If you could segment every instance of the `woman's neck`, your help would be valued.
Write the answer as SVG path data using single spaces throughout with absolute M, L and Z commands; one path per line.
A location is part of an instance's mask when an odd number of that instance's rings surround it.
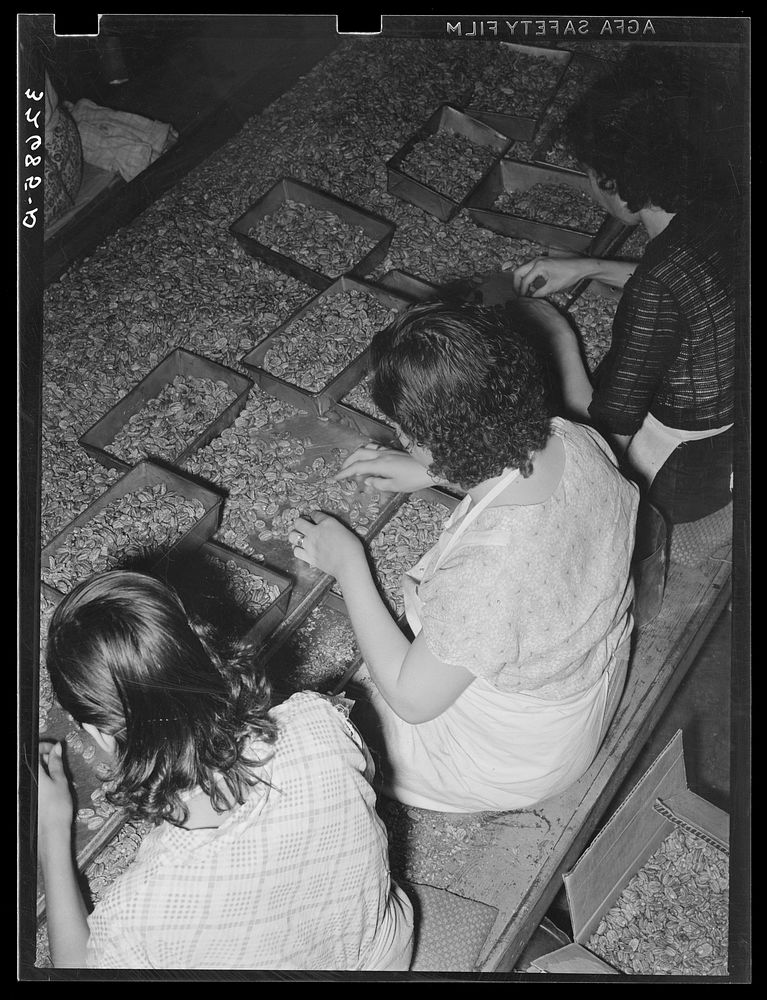
M 654 238 L 666 229 L 674 217 L 676 213 L 669 213 L 664 210 L 653 207 L 649 207 L 640 210 L 639 214 L 641 221 L 648 233 L 651 239 Z
M 520 476 L 512 480 L 496 499 L 499 505 L 506 504 L 529 504 L 543 502 L 552 494 L 558 485 L 564 470 L 564 446 L 559 435 L 552 434 L 543 449 L 533 455 L 533 473 L 524 479 Z M 500 476 L 489 479 L 468 490 L 473 506 L 480 502 L 511 469 L 507 468 Z

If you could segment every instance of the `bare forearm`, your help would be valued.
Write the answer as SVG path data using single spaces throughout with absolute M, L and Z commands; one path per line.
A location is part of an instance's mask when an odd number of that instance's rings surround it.
M 365 562 L 355 562 L 338 579 L 361 653 L 373 679 L 381 694 L 393 710 L 399 714 L 403 707 L 397 686 L 402 666 L 411 644 L 399 628 L 380 595 Z
M 72 857 L 69 830 L 61 830 L 49 834 L 38 844 L 38 854 L 45 885 L 47 929 L 51 958 L 55 968 L 81 968 L 85 966 L 86 948 L 89 935 L 86 906 L 78 884 L 76 871 Z
M 547 341 L 548 351 L 560 379 L 563 399 L 568 415 L 579 421 L 588 422 L 590 419 L 588 410 L 593 397 L 593 387 L 583 361 L 579 345 L 575 334 L 565 320 L 558 317 L 552 321 L 552 334 Z
M 623 288 L 635 270 L 636 264 L 631 262 L 596 258 L 584 258 L 583 269 L 583 277 L 598 280 L 613 288 Z

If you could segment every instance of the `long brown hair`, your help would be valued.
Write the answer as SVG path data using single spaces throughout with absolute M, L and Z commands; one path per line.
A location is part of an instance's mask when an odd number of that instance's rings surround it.
M 146 819 L 183 824 L 189 814 L 179 794 L 199 787 L 208 794 L 215 809 L 222 811 L 246 800 L 248 789 L 260 780 L 257 769 L 271 756 L 252 757 L 247 749 L 253 738 L 267 745 L 275 740 L 278 728 L 268 715 L 272 692 L 263 671 L 256 668 L 250 648 L 236 645 L 223 657 L 207 639 L 202 625 L 192 621 L 176 591 L 149 574 L 114 570 L 95 575 L 72 590 L 54 612 L 48 632 L 47 663 L 56 697 L 78 723 L 90 723 L 116 739 L 118 751 L 111 801 Z

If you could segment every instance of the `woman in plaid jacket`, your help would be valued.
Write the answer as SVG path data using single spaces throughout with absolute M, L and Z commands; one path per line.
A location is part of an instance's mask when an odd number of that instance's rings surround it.
M 38 855 L 44 878 L 50 951 L 55 967 L 172 969 L 407 970 L 413 949 L 413 906 L 390 877 L 386 830 L 376 812 L 370 755 L 355 728 L 331 701 L 313 692 L 299 693 L 272 707 L 269 685 L 244 647 L 226 659 L 215 652 L 204 630 L 191 621 L 177 593 L 149 575 L 117 570 L 99 574 L 76 587 L 57 607 L 48 632 L 47 663 L 58 700 L 114 763 L 111 802 L 154 824 L 129 867 L 110 884 L 89 914 L 77 881 L 71 850 L 73 802 L 62 759 L 62 743 L 40 745 Z

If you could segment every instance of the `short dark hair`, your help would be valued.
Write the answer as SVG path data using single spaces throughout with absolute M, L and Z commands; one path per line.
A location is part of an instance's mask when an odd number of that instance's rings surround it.
M 651 85 L 626 90 L 613 86 L 609 78 L 596 84 L 569 113 L 564 123 L 565 137 L 575 156 L 584 166 L 593 170 L 600 187 L 611 193 L 618 193 L 632 213 L 653 206 L 674 214 L 699 195 L 703 180 L 691 142 L 681 126 L 679 115 L 674 112 L 671 97 Z
M 505 468 L 519 468 L 523 476 L 531 475 L 533 454 L 543 448 L 551 432 L 545 373 L 535 351 L 502 310 L 438 301 L 412 306 L 397 317 L 392 325 L 376 334 L 371 349 L 374 372 L 372 395 L 378 407 L 401 427 L 404 432 L 433 455 L 432 473 L 466 489 L 501 474 Z
M 219 812 L 245 800 L 248 787 L 260 781 L 255 768 L 269 758 L 249 757 L 245 747 L 254 736 L 269 744 L 276 738 L 277 727 L 267 714 L 272 700 L 269 684 L 253 662 L 250 647 L 234 645 L 225 659 L 207 640 L 204 627 L 190 619 L 176 590 L 148 574 L 114 570 L 94 575 L 74 588 L 55 609 L 49 628 L 46 659 L 54 691 L 62 707 L 79 723 L 90 723 L 116 739 L 118 750 L 113 790 L 108 793 L 109 800 L 141 818 L 183 824 L 189 813 L 179 793 L 201 787 Z

